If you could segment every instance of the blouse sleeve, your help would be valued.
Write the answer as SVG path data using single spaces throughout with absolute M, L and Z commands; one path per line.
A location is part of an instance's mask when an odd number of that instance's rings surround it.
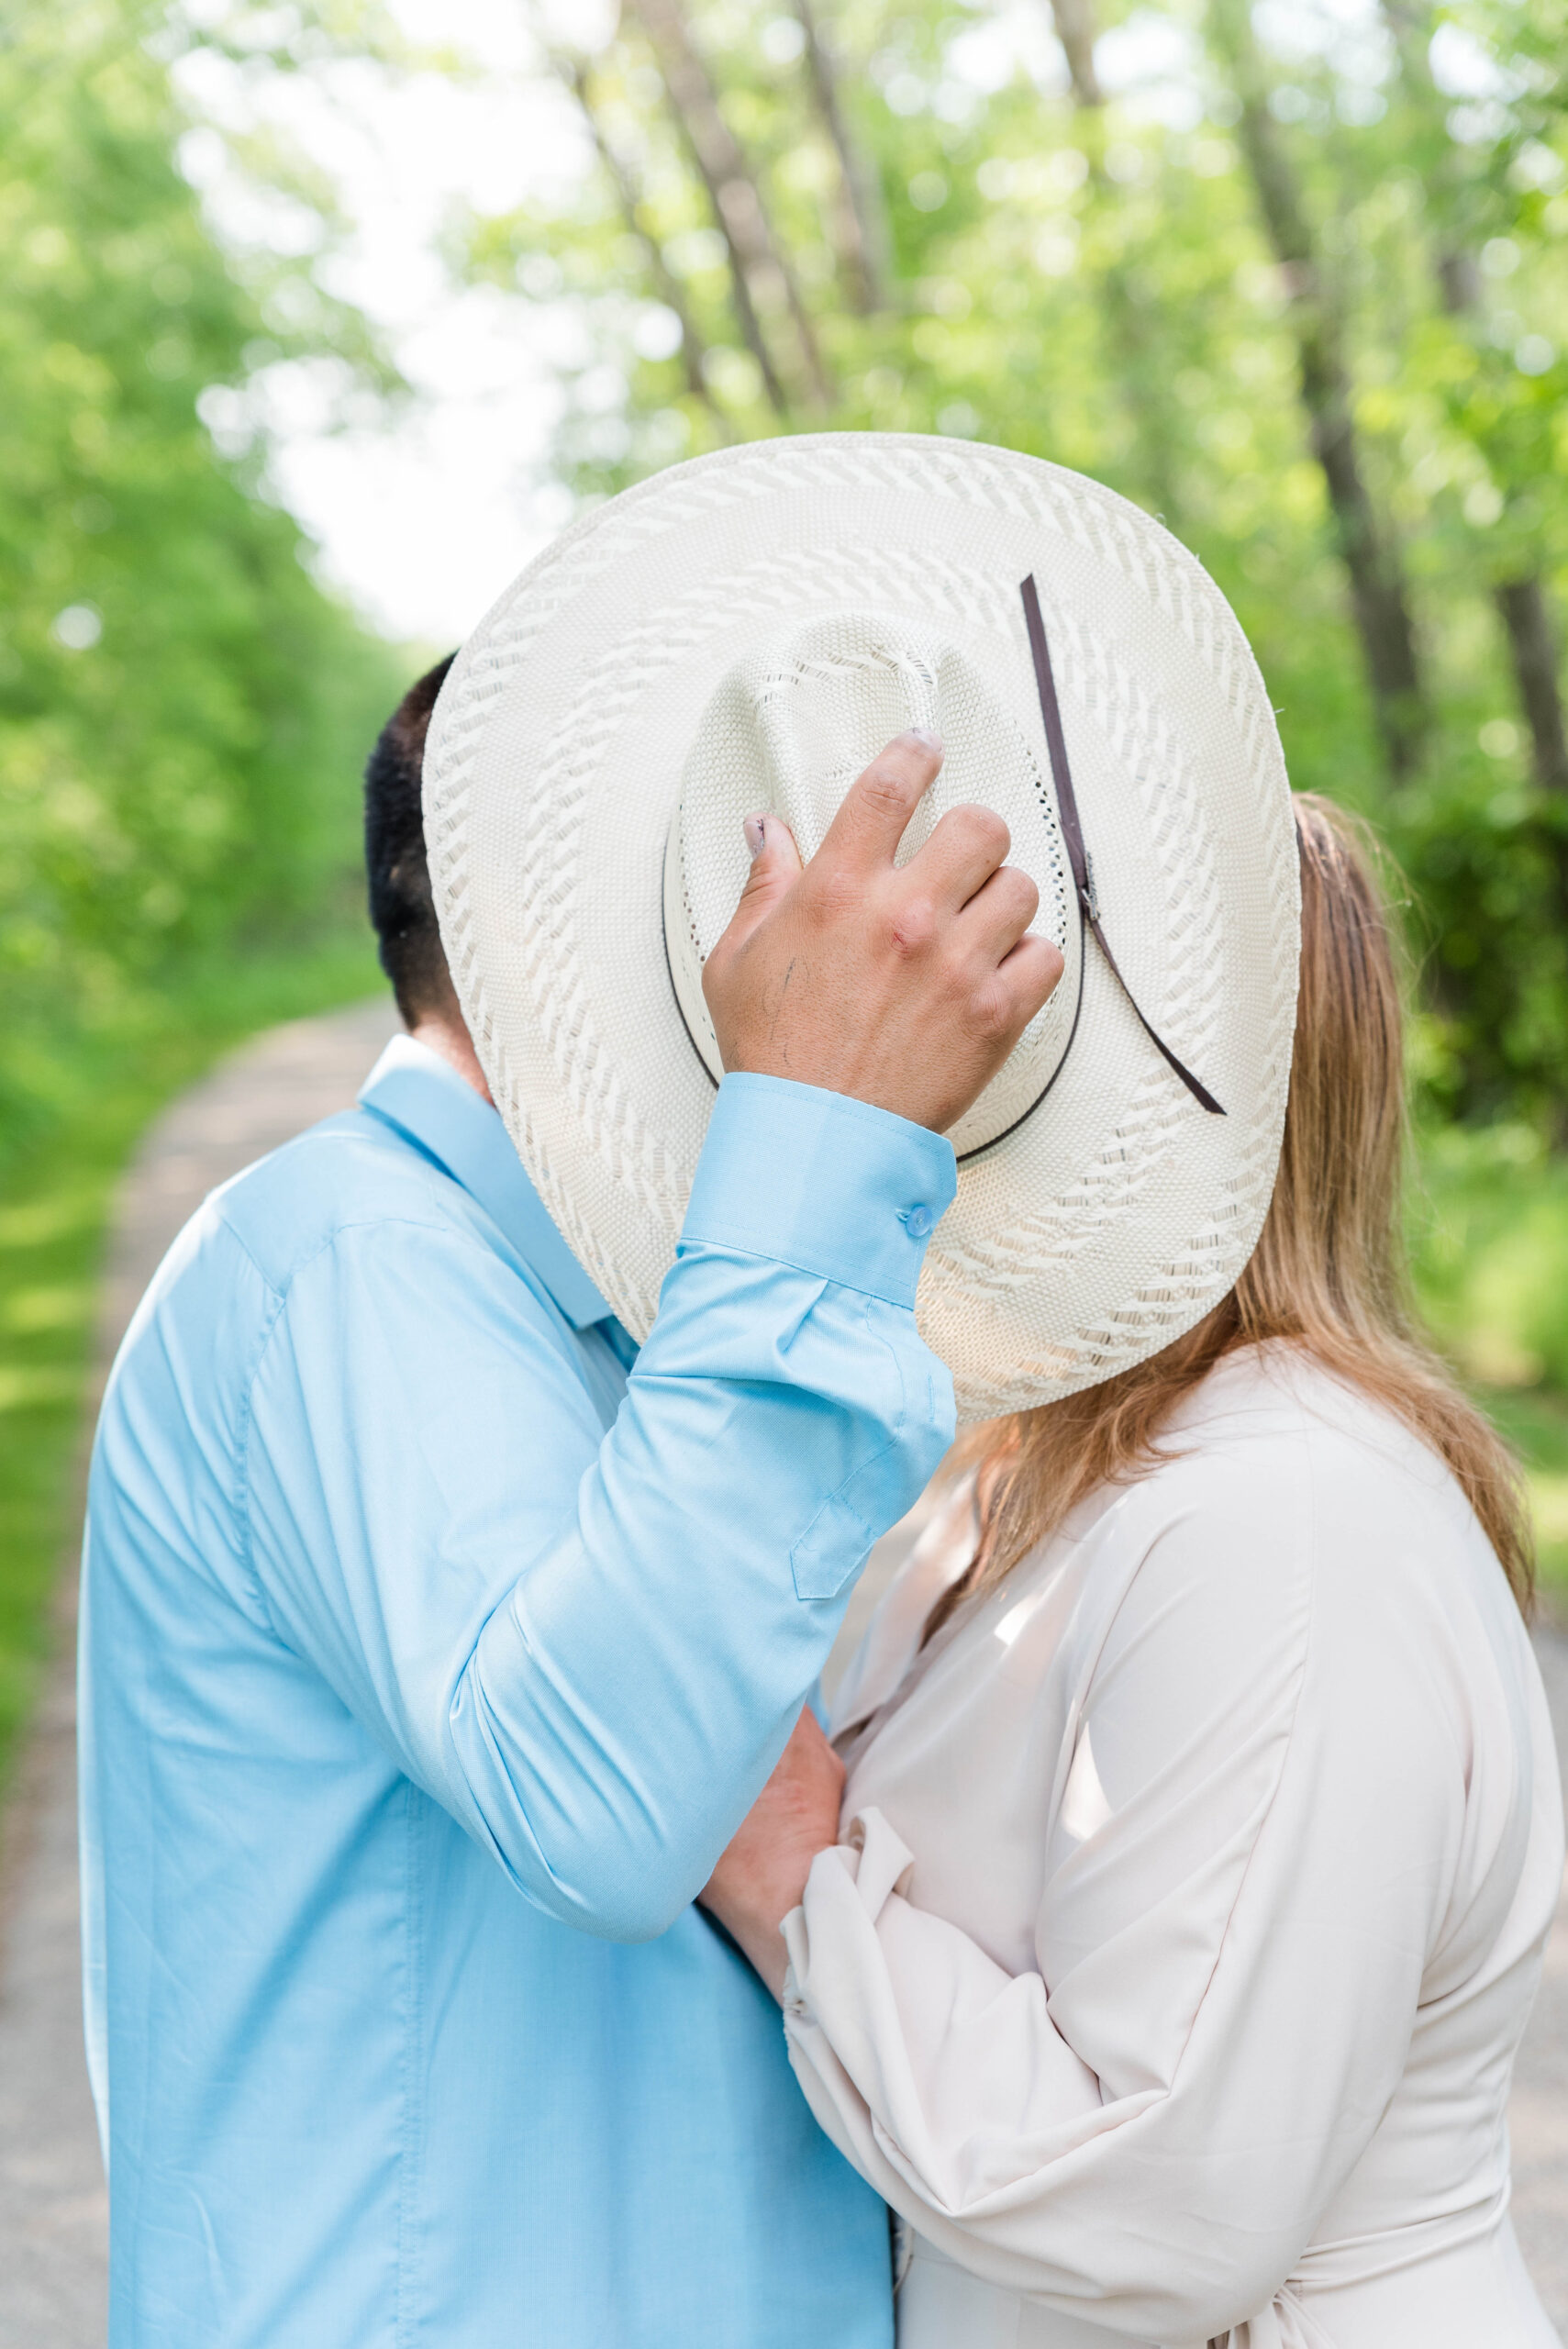
M 981 2277 L 1140 2339 L 1200 2343 L 1269 2302 L 1368 2141 L 1403 2071 L 1425 1960 L 1454 1877 L 1464 1768 L 1449 1716 L 1412 1652 L 1407 1580 L 1369 1525 L 1361 1555 L 1315 1520 L 1306 1442 L 1291 1463 L 1195 1460 L 1158 1483 L 1186 1497 L 1157 1524 L 1087 1678 L 1070 1771 L 1056 1802 L 1034 1935 L 1037 1968 L 1012 1974 L 953 1922 L 918 1905 L 919 1859 L 876 1809 L 815 1863 L 803 1905 L 787 1921 L 786 2023 L 795 2071 L 818 2120 L 854 2165 L 926 2238 Z M 982 1836 L 988 1789 L 968 1787 Z

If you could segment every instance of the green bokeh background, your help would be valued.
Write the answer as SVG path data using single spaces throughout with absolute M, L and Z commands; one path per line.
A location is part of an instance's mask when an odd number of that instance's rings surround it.
M 1409 877 L 1418 1170 L 1409 1234 L 1421 1298 L 1444 1347 L 1529 1461 L 1548 1587 L 1568 1595 L 1568 787 L 1533 760 L 1493 590 L 1528 573 L 1557 623 L 1568 547 L 1568 181 L 1562 0 L 1390 11 L 1356 39 L 1260 51 L 1267 109 L 1315 250 L 1309 284 L 1271 248 L 1240 137 L 1232 0 L 1106 1 L 1099 29 L 1169 55 L 1190 104 L 1092 103 L 997 63 L 986 6 L 697 0 L 673 16 L 706 72 L 740 175 L 717 202 L 667 83 L 668 11 L 628 6 L 606 50 L 554 63 L 601 163 L 524 211 L 448 222 L 451 277 L 574 314 L 581 328 L 542 476 L 580 502 L 724 440 L 830 425 L 935 431 L 1001 440 L 1092 472 L 1164 518 L 1215 573 L 1251 633 L 1277 707 L 1293 777 L 1371 816 Z M 0 33 L 0 1754 L 25 1715 L 49 1642 L 48 1597 L 72 1537 L 95 1283 L 113 1185 L 150 1115 L 227 1046 L 272 1021 L 362 996 L 378 984 L 360 903 L 357 779 L 369 740 L 424 653 L 380 641 L 316 582 L 312 548 L 268 492 L 265 440 L 225 429 L 279 359 L 330 360 L 344 381 L 397 396 L 374 334 L 304 260 L 220 250 L 175 159 L 185 117 L 170 65 L 191 44 L 275 73 L 373 53 L 379 72 L 462 75 L 452 58 L 413 54 L 370 7 L 206 5 L 191 18 L 138 0 L 23 1 Z M 1391 774 L 1368 693 L 1324 486 L 1296 388 L 1303 301 L 1333 317 L 1363 478 L 1413 611 L 1423 674 L 1420 758 Z M 749 327 L 723 223 L 742 197 L 764 221 L 776 262 Z M 253 154 L 247 167 L 317 216 L 330 243 L 331 195 L 281 155 Z M 1424 62 L 1457 39 L 1493 72 L 1489 95 L 1445 95 Z M 857 283 L 847 241 L 845 153 L 859 169 L 877 284 Z M 813 27 L 838 91 L 837 142 L 808 67 Z M 1443 268 L 1463 263 L 1464 302 L 1444 300 Z

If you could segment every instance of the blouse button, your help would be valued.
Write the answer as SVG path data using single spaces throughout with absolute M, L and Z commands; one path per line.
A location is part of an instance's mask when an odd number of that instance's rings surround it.
M 902 1219 L 912 1239 L 921 1240 L 928 1236 L 932 1229 L 932 1217 L 926 1204 L 920 1203 L 903 1212 Z

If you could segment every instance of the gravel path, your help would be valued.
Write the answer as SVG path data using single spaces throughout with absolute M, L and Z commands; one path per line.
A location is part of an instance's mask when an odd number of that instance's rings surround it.
M 0 2349 L 97 2349 L 104 2337 L 106 2203 L 81 2050 L 73 1762 L 74 1711 L 68 1620 L 62 1609 L 61 1659 L 49 1682 L 0 1833 Z M 152 1130 L 124 1182 L 105 1286 L 97 1353 L 106 1366 L 143 1287 L 176 1230 L 213 1186 L 308 1124 L 347 1104 L 395 1023 L 381 1004 L 271 1031 L 182 1098 Z M 1568 1896 L 1564 1896 L 1540 1998 L 1520 2057 L 1512 2110 L 1516 2216 L 1525 2251 L 1560 2332 L 1568 2343 Z M 1568 1637 L 1544 1630 L 1538 1642 L 1568 1776 Z M 893 1558 L 883 1557 L 863 1579 L 843 1640 L 854 1639 Z
M 82 2050 L 74 1766 L 73 1586 L 62 1593 L 60 1648 L 11 1796 L 0 1837 L 0 2349 L 97 2349 L 105 2335 L 107 2203 Z M 102 1295 L 96 1347 L 100 1383 L 135 1306 L 172 1237 L 209 1190 L 307 1125 L 351 1103 L 358 1085 L 396 1025 L 390 1005 L 382 1004 L 275 1030 L 239 1052 L 179 1100 L 151 1130 L 126 1176 L 117 1208 Z

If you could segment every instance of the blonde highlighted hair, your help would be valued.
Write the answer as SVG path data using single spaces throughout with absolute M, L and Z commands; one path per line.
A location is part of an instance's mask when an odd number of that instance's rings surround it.
M 1410 1299 L 1402 1240 L 1406 1119 L 1401 985 L 1396 944 L 1365 831 L 1329 801 L 1302 794 L 1294 800 L 1303 894 L 1299 1006 L 1279 1173 L 1258 1246 L 1236 1286 L 1195 1328 L 1148 1361 L 1092 1388 L 973 1434 L 964 1458 L 978 1466 L 983 1535 L 974 1566 L 932 1615 L 928 1637 L 961 1598 L 995 1585 L 1093 1489 L 1146 1475 L 1157 1464 L 1156 1439 L 1176 1406 L 1234 1348 L 1287 1340 L 1399 1419 L 1447 1464 L 1473 1508 L 1524 1611 L 1533 1592 L 1532 1542 L 1519 1470 L 1513 1454 L 1462 1392 L 1423 1333 Z

